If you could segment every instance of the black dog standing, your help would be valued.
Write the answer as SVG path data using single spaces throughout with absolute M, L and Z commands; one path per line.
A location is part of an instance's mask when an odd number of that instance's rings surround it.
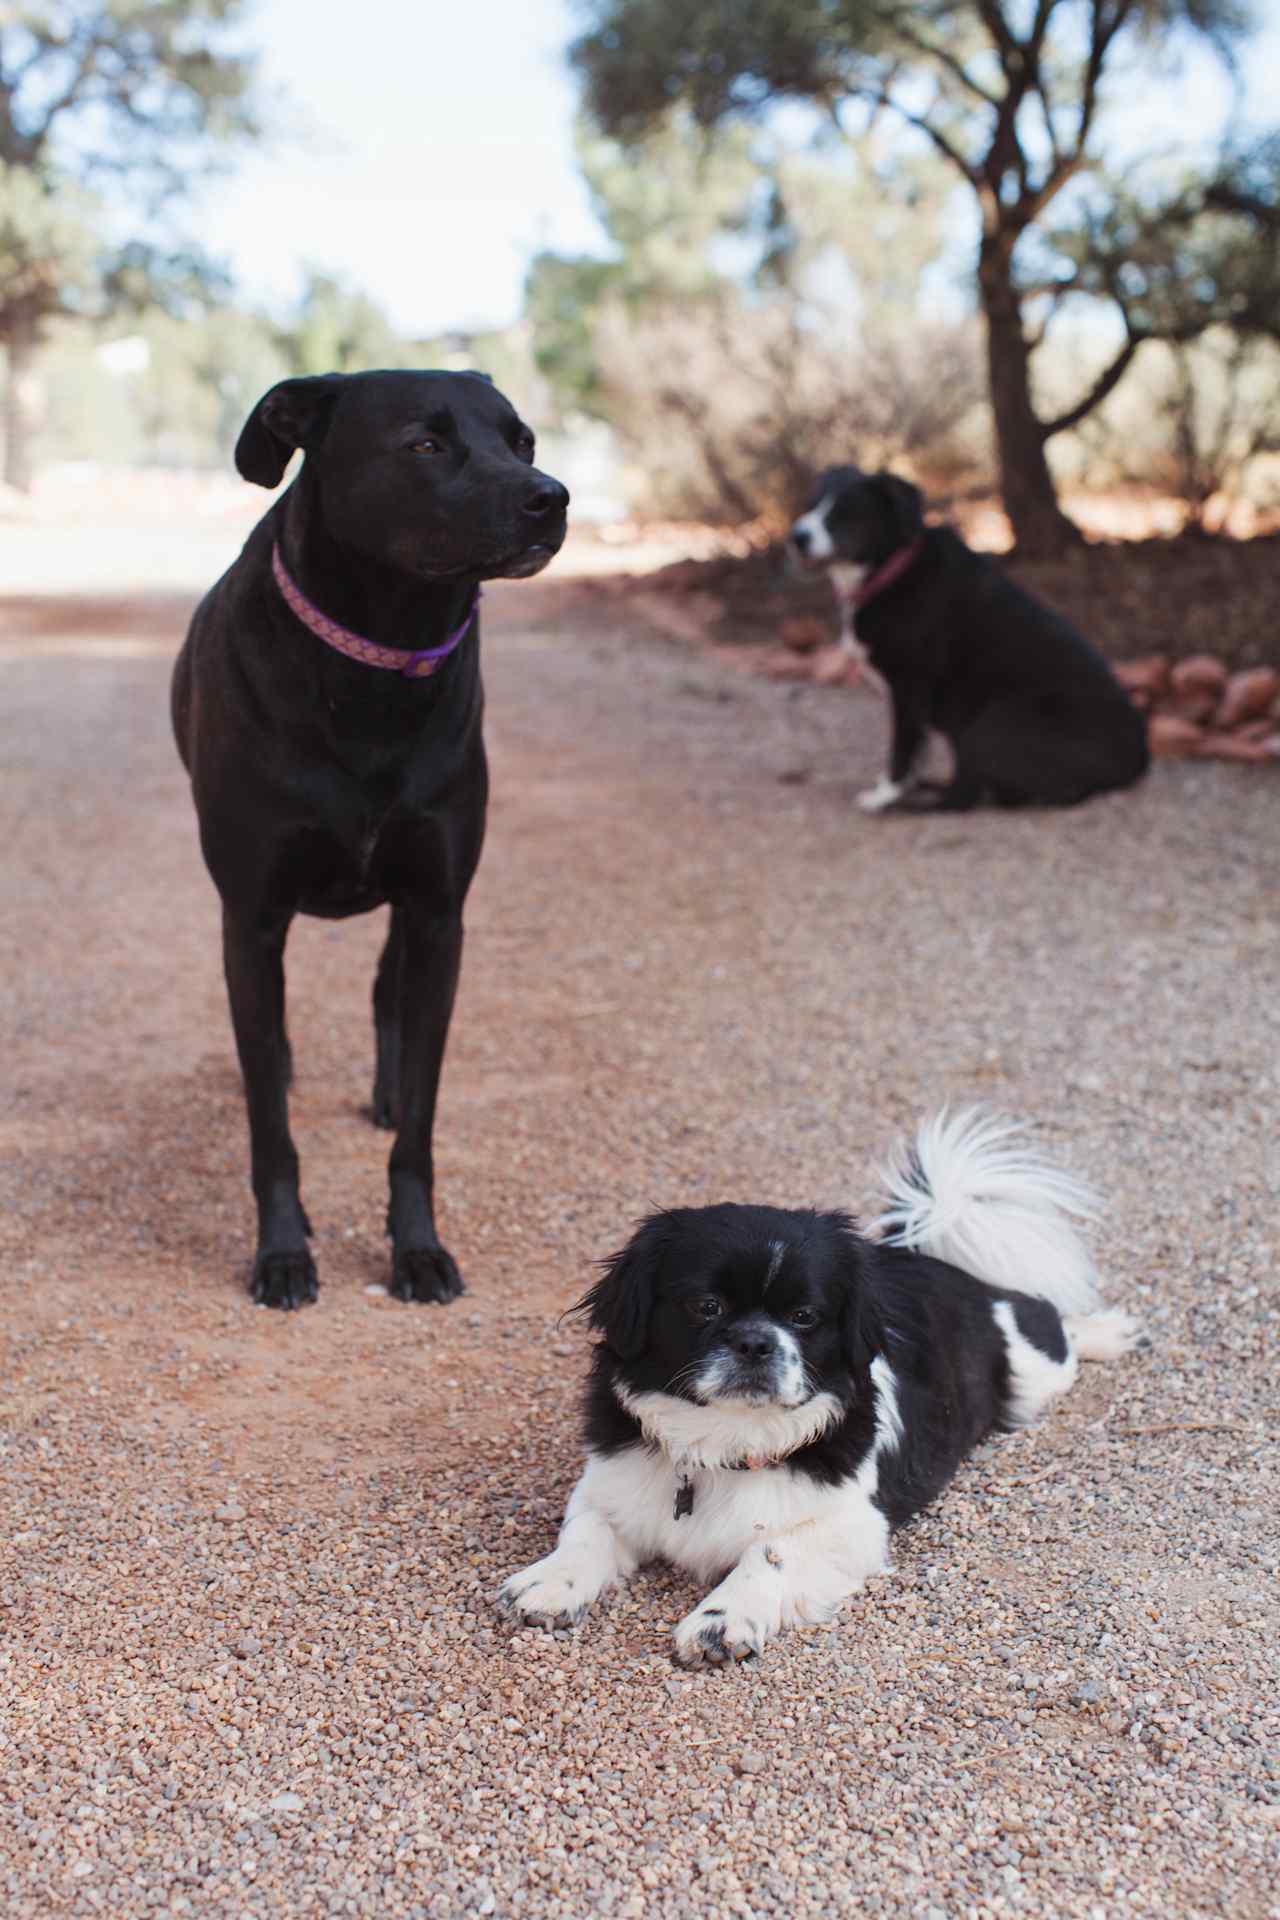
M 376 1040 L 375 1122 L 397 1130 L 389 1165 L 392 1291 L 400 1300 L 451 1301 L 463 1282 L 434 1225 L 432 1135 L 438 1083 L 460 965 L 463 903 L 481 853 L 487 798 L 477 604 L 481 580 L 536 574 L 564 541 L 568 491 L 533 466 L 534 436 L 483 375 L 393 371 L 287 380 L 268 392 L 249 416 L 235 451 L 240 474 L 264 487 L 276 487 L 295 448 L 307 455 L 296 480 L 253 531 L 241 555 L 198 607 L 173 677 L 173 723 L 191 780 L 204 858 L 222 899 L 224 968 L 247 1101 L 258 1230 L 252 1297 L 272 1307 L 295 1308 L 318 1294 L 286 1101 L 292 1066 L 285 1024 L 284 944 L 295 913 L 341 918 L 391 904 L 391 922 L 373 990 Z

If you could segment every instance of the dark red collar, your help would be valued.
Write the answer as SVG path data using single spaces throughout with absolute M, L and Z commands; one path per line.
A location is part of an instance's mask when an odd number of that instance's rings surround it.
M 896 550 L 863 581 L 852 597 L 851 604 L 855 610 L 861 609 L 899 579 L 913 564 L 923 549 L 925 538 L 923 532 L 911 543 Z

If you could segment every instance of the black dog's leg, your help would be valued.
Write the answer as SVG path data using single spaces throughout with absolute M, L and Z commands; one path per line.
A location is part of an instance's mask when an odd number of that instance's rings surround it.
M 399 913 L 393 909 L 387 938 L 379 960 L 373 993 L 376 1049 L 376 1060 L 371 1117 L 376 1127 L 393 1130 L 398 1123 L 401 1038 L 400 1017 L 400 989 L 403 936 Z
M 888 775 L 881 778 L 875 786 L 858 795 L 858 805 L 865 812 L 880 812 L 896 807 L 912 788 L 912 775 L 928 741 L 925 702 L 912 687 L 893 686 L 891 690 L 893 717 L 893 734 Z
M 258 1213 L 258 1242 L 251 1285 L 253 1299 L 269 1306 L 291 1310 L 317 1298 L 317 1273 L 306 1243 L 310 1228 L 300 1200 L 298 1158 L 289 1130 L 287 1104 L 290 1055 L 285 1029 L 284 950 L 290 916 L 266 922 L 223 906 L 224 969 L 245 1090 L 250 1134 L 252 1182 Z
M 927 733 L 924 704 L 914 692 L 895 690 L 893 701 L 893 738 L 890 762 L 890 780 L 902 788 L 907 785 L 926 745 Z
M 904 792 L 894 804 L 894 811 L 915 813 L 967 811 L 978 805 L 981 798 L 981 790 L 978 783 L 962 777 L 958 774 L 949 784 L 938 782 L 917 782 Z
M 462 927 L 459 910 L 432 911 L 418 902 L 397 908 L 401 937 L 399 1021 L 400 1025 L 399 1126 L 389 1163 L 390 1192 L 387 1228 L 392 1240 L 392 1294 L 400 1300 L 448 1303 L 463 1291 L 462 1279 L 450 1254 L 440 1243 L 434 1223 L 432 1134 L 439 1078 L 461 961 Z

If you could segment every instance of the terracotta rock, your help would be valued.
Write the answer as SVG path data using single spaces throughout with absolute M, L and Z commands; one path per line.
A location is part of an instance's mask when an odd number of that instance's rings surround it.
M 811 662 L 807 657 L 785 648 L 774 648 L 761 655 L 760 669 L 767 677 L 778 680 L 808 680 L 811 676 Z
M 782 645 L 797 652 L 811 652 L 826 645 L 829 639 L 829 629 L 823 621 L 813 616 L 789 616 L 782 621 L 779 630 L 779 637 Z
M 824 648 L 821 653 L 811 656 L 811 672 L 813 680 L 818 684 L 831 686 L 855 683 L 860 676 L 860 662 L 838 645 Z
M 1195 752 L 1205 736 L 1203 728 L 1191 721 L 1167 712 L 1158 712 L 1151 717 L 1148 727 L 1148 737 L 1153 754 L 1162 757 L 1179 757 Z
M 1158 711 L 1198 725 L 1208 722 L 1213 716 L 1219 703 L 1219 693 L 1216 689 L 1190 687 L 1181 691 L 1172 691 L 1161 698 L 1158 704 Z
M 1180 695 L 1206 691 L 1220 694 L 1226 685 L 1227 671 L 1223 664 L 1211 655 L 1202 654 L 1192 656 L 1176 664 L 1170 672 L 1170 684 L 1174 692 Z
M 1234 673 L 1230 677 L 1214 718 L 1216 728 L 1228 730 L 1256 717 L 1266 715 L 1280 692 L 1280 671 L 1266 666 Z
M 1146 695 L 1145 703 L 1135 700 L 1136 704 L 1150 704 L 1153 698 L 1168 686 L 1171 665 L 1165 655 L 1154 654 L 1115 664 L 1113 668 L 1116 679 L 1133 696 Z
M 1275 735 L 1276 729 L 1274 720 L 1267 714 L 1246 722 L 1231 730 L 1237 738 L 1254 741 L 1267 739 Z
M 1280 757 L 1280 738 L 1274 736 L 1250 739 L 1237 732 L 1230 733 L 1214 731 L 1202 734 L 1198 744 L 1191 750 L 1199 757 L 1211 757 L 1254 764 L 1259 764 Z

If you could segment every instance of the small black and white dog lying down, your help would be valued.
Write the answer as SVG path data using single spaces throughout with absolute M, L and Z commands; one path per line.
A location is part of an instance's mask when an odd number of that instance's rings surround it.
M 730 1204 L 659 1212 L 644 1223 L 579 1306 L 605 1338 L 596 1346 L 586 1402 L 587 1465 L 572 1494 L 555 1551 L 507 1580 L 499 1598 L 530 1624 L 575 1624 L 600 1593 L 659 1557 L 716 1586 L 675 1629 L 675 1655 L 685 1665 L 752 1658 L 785 1625 L 825 1622 L 869 1576 L 887 1570 L 889 1535 L 934 1499 L 989 1430 L 1025 1426 L 1073 1383 L 1080 1359 L 1113 1359 L 1137 1344 L 1138 1326 L 1126 1312 L 1099 1309 L 1094 1270 L 1070 1217 L 1092 1212 L 1090 1192 L 1028 1147 L 1019 1128 L 976 1110 L 927 1120 L 887 1175 L 887 1208 L 863 1236 L 846 1214 Z
M 980 804 L 1067 806 L 1138 781 L 1150 765 L 1145 725 L 1103 658 L 1066 619 L 1014 583 L 993 559 L 970 550 L 953 529 L 925 526 L 919 489 L 895 475 L 836 466 L 820 476 L 812 503 L 791 527 L 790 551 L 801 567 L 830 573 L 840 612 L 842 645 L 884 681 L 892 701 L 893 731 L 888 775 L 858 797 L 864 811 L 965 810 Z M 954 755 L 954 772 L 946 784 L 922 779 L 919 771 L 930 729 L 944 735 Z

